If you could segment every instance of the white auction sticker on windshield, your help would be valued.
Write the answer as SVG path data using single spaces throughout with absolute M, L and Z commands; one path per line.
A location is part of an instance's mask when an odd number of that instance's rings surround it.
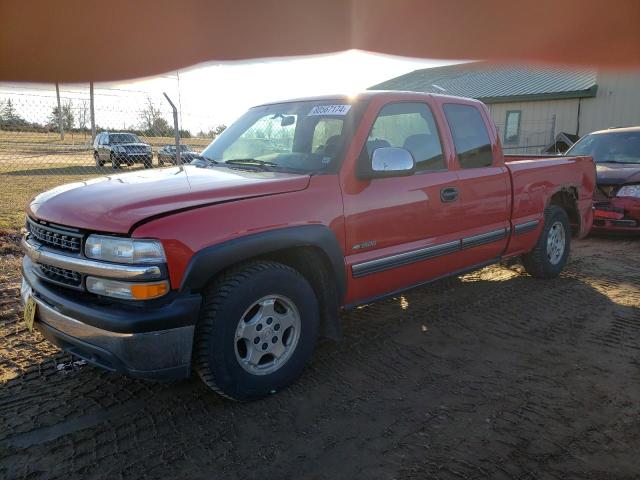
M 338 115 L 342 116 L 347 114 L 350 109 L 351 105 L 345 104 L 339 105 L 318 105 L 314 106 L 308 114 L 308 116 L 329 115 Z

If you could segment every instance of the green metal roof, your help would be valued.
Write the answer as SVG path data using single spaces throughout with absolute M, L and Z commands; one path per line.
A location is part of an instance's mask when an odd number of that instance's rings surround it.
M 512 65 L 491 66 L 483 61 L 417 70 L 368 88 L 372 90 L 400 90 L 442 94 L 474 98 L 488 103 L 594 97 L 597 91 L 596 72 L 588 69 L 573 70 L 551 67 L 539 67 Z

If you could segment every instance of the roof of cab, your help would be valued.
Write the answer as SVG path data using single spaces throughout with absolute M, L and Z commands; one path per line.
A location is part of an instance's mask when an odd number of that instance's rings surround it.
M 256 105 L 252 108 L 287 103 L 314 101 L 320 102 L 333 100 L 353 103 L 358 100 L 365 99 L 369 99 L 375 97 L 393 97 L 404 96 L 413 98 L 418 97 L 428 98 L 432 97 L 450 99 L 459 99 L 471 102 L 482 103 L 477 100 L 472 98 L 449 95 L 445 95 L 433 93 L 427 93 L 410 91 L 392 90 L 369 90 L 351 94 L 341 94 L 325 95 L 302 97 L 269 102 Z
M 615 133 L 636 132 L 640 132 L 640 126 L 632 126 L 628 127 L 612 127 L 605 129 L 592 132 L 589 134 L 596 134 Z

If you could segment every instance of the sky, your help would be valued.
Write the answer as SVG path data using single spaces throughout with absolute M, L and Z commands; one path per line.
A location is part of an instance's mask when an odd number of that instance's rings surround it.
M 417 69 L 433 67 L 457 62 L 396 57 L 351 50 L 329 55 L 243 62 L 232 62 L 200 65 L 180 71 L 138 80 L 95 85 L 96 124 L 108 128 L 123 128 L 136 127 L 140 122 L 140 112 L 148 99 L 161 108 L 165 117 L 171 122 L 171 110 L 161 93 L 166 92 L 181 110 L 181 127 L 196 133 L 201 130 L 206 131 L 220 124 L 228 125 L 250 107 L 256 104 L 305 96 L 339 93 L 356 93 L 383 81 Z M 55 91 L 52 85 L 21 85 L 0 83 L 0 102 L 11 97 L 18 112 L 31 121 L 44 122 L 55 104 Z M 60 90 L 63 102 L 70 101 L 77 112 L 88 100 L 88 85 L 63 85 Z

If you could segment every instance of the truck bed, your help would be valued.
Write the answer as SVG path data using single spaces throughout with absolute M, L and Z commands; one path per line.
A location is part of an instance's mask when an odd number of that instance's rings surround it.
M 512 225 L 532 224 L 539 222 L 528 234 L 515 236 L 509 246 L 509 254 L 531 247 L 529 235 L 536 238 L 542 225 L 542 216 L 549 200 L 555 195 L 569 195 L 576 199 L 579 211 L 569 217 L 578 237 L 585 237 L 591 228 L 592 218 L 592 198 L 595 185 L 596 173 L 592 158 L 588 156 L 571 156 L 547 157 L 523 156 L 505 156 L 505 165 L 510 173 L 512 185 Z M 580 218 L 586 219 L 580 222 Z

